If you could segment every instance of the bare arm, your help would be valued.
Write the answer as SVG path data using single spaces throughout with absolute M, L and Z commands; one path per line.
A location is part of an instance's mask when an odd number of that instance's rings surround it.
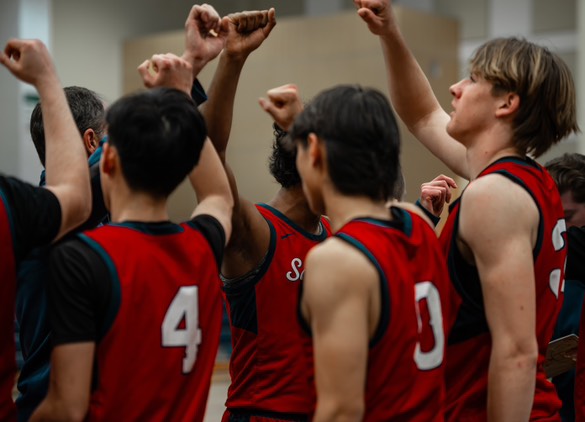
M 181 57 L 191 64 L 192 68 L 192 81 L 196 79 L 199 73 L 209 61 L 213 60 L 220 53 L 224 46 L 225 40 L 225 34 L 222 29 L 221 18 L 215 9 L 209 4 L 194 5 L 191 9 L 185 23 L 185 51 Z
M 233 199 L 227 176 L 220 160 L 209 138 L 207 138 L 202 149 L 199 163 L 189 176 L 190 181 L 195 191 L 198 200 L 198 204 L 193 213 L 192 217 L 203 214 L 207 214 L 216 218 L 223 226 L 226 236 L 226 243 L 230 239 L 232 228 Z
M 95 342 L 84 342 L 61 345 L 54 348 L 51 358 L 50 388 L 47 396 L 31 416 L 30 422 L 53 421 L 84 421 L 89 405 L 90 393 L 95 347 Z
M 225 48 L 220 57 L 217 68 L 208 91 L 208 99 L 201 107 L 207 123 L 210 137 L 223 162 L 225 162 L 225 154 L 231 130 L 235 97 L 241 72 L 249 55 L 260 46 L 269 35 L 276 24 L 274 8 L 267 11 L 249 12 L 243 12 L 230 15 L 222 19 L 222 29 L 226 34 Z
M 47 186 L 58 198 L 61 208 L 62 218 L 58 238 L 85 221 L 89 216 L 91 209 L 91 195 L 89 175 L 85 150 L 83 144 L 49 54 L 43 43 L 37 40 L 11 40 L 6 47 L 4 53 L 0 53 L 0 62 L 5 66 L 19 79 L 36 87 L 40 96 L 46 142 L 46 164 Z
M 260 262 L 268 248 L 270 232 L 267 225 L 253 203 L 239 196 L 236 180 L 226 161 L 226 152 L 232 125 L 234 102 L 240 75 L 247 58 L 268 36 L 276 23 L 274 8 L 268 11 L 252 12 L 244 12 L 231 15 L 222 19 L 222 30 L 225 34 L 225 48 L 222 53 L 208 92 L 208 100 L 202 105 L 201 109 L 206 121 L 210 138 L 221 161 L 225 168 L 233 195 L 234 210 L 232 219 L 233 233 L 226 252 L 222 272 L 228 277 L 233 278 L 249 272 Z
M 377 321 L 372 319 L 372 303 L 376 303 L 372 296 L 379 282 L 377 272 L 362 254 L 340 240 L 332 238 L 311 250 L 307 256 L 305 266 L 304 287 L 302 300 L 303 314 L 310 324 L 313 336 L 315 367 L 315 377 L 317 392 L 317 405 L 314 421 L 355 421 L 363 418 L 365 402 L 365 388 L 369 341 Z
M 379 35 L 386 64 L 390 95 L 392 103 L 396 111 L 408 128 L 420 142 L 453 171 L 460 176 L 469 179 L 468 170 L 466 166 L 466 150 L 464 146 L 449 136 L 446 131 L 446 126 L 450 119 L 449 115 L 442 109 L 424 73 L 412 53 L 408 48 L 395 20 L 391 5 L 391 0 L 353 0 L 357 7 L 359 16 L 367 23 L 372 34 Z
M 535 280 L 532 253 L 536 237 L 539 218 L 536 206 L 526 191 L 503 176 L 491 175 L 476 180 L 469 185 L 461 205 L 460 226 L 460 237 L 471 249 L 480 277 L 487 320 L 491 334 L 492 346 L 488 377 L 488 421 L 516 421 L 529 419 L 534 396 L 538 348 L 535 333 L 536 317 Z

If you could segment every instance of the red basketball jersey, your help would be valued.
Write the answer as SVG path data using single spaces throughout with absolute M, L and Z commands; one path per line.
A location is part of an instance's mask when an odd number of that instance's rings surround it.
M 315 399 L 311 343 L 298 324 L 299 285 L 304 273 L 303 262 L 309 249 L 330 235 L 330 228 L 326 219 L 321 218 L 321 235 L 313 235 L 303 230 L 277 210 L 267 205 L 256 206 L 268 223 L 271 232 L 269 251 L 254 277 L 225 284 L 224 288 L 232 335 L 233 352 L 230 361 L 231 383 L 226 404 L 229 409 L 252 409 L 267 412 L 303 414 L 308 415 L 314 413 Z
M 585 302 L 582 308 L 580 325 L 579 330 L 579 338 L 577 362 L 575 381 L 574 401 L 575 405 L 575 422 L 585 422 L 585 339 L 585 314 Z
M 478 177 L 496 173 L 506 177 L 524 188 L 534 200 L 541 216 L 537 243 L 533 252 L 536 301 L 536 334 L 539 352 L 536 376 L 536 388 L 531 419 L 561 420 L 557 412 L 561 406 L 554 385 L 547 380 L 543 367 L 547 346 L 552 337 L 557 318 L 562 305 L 565 262 L 566 258 L 564 213 L 556 185 L 546 170 L 531 159 L 504 158 L 487 167 Z M 461 204 L 459 199 L 451 207 L 450 214 L 440 238 L 448 260 L 451 279 L 461 299 L 456 321 L 449 338 L 447 356 L 447 419 L 453 421 L 477 421 L 486 419 L 488 368 L 491 350 L 491 338 L 486 320 L 479 276 L 476 268 L 466 263 L 456 245 Z
M 212 372 L 218 347 L 222 312 L 218 264 L 207 239 L 187 222 L 163 233 L 152 234 L 136 228 L 130 222 L 122 225 L 107 225 L 85 233 L 81 238 L 101 256 L 108 265 L 113 283 L 114 296 L 119 299 L 119 307 L 112 307 L 109 317 L 111 324 L 96 347 L 97 369 L 97 385 L 91 396 L 88 421 L 203 421 Z
M 16 409 L 12 397 L 12 391 L 14 386 L 16 371 L 14 335 L 15 313 L 14 307 L 16 290 L 16 267 L 9 213 L 3 197 L 0 192 L 0 303 L 0 421 L 9 421 L 16 420 Z
M 419 216 L 398 208 L 392 208 L 393 221 L 384 221 L 373 219 L 356 219 L 347 224 L 335 235 L 364 253 L 380 274 L 381 311 L 379 324 L 369 346 L 365 392 L 365 408 L 364 421 L 443 421 L 445 389 L 444 378 L 444 356 L 448 331 L 453 319 L 449 279 L 446 264 L 436 235 L 432 228 Z

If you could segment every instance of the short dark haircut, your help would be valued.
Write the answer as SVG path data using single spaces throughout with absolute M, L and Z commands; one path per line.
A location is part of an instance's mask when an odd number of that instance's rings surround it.
M 105 113 L 102 99 L 94 92 L 86 88 L 75 86 L 63 88 L 76 125 L 82 137 L 87 129 L 93 129 L 100 138 L 103 136 L 105 127 Z M 43 166 L 45 166 L 45 137 L 41 106 L 40 101 L 33 110 L 30 120 L 30 133 L 39 158 Z
M 301 187 L 301 179 L 296 166 L 296 150 L 291 148 L 286 147 L 287 132 L 286 132 L 275 123 L 273 124 L 274 134 L 274 140 L 272 148 L 272 153 L 269 159 L 269 168 L 270 172 L 277 182 L 284 188 Z
M 106 114 L 106 121 L 108 125 L 108 141 L 111 146 L 116 148 L 120 157 L 122 171 L 126 181 L 131 189 L 138 192 L 144 192 L 156 197 L 167 197 L 185 178 L 198 162 L 203 145 L 207 135 L 207 130 L 203 117 L 190 97 L 181 91 L 164 88 L 159 88 L 124 97 L 113 104 Z
M 563 155 L 547 162 L 545 166 L 553 178 L 561 195 L 567 192 L 571 192 L 575 201 L 579 203 L 585 203 L 585 155 L 577 153 L 567 153 Z
M 310 102 L 296 120 L 289 136 L 295 141 L 306 147 L 309 134 L 314 133 L 325 142 L 329 174 L 335 187 L 340 193 L 351 196 L 366 196 L 375 200 L 387 200 L 393 197 L 399 172 L 400 137 L 397 122 L 388 100 L 382 93 L 376 90 L 355 85 L 342 85 L 322 92 Z

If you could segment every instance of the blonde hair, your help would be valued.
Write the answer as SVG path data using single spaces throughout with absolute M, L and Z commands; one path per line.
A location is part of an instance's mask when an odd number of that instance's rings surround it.
M 492 83 L 494 95 L 510 92 L 516 93 L 520 98 L 520 107 L 514 119 L 514 143 L 519 152 L 523 154 L 530 153 L 537 157 L 547 151 L 551 146 L 572 133 L 579 131 L 576 116 L 576 96 L 574 83 L 570 70 L 564 61 L 546 48 L 521 39 L 511 37 L 491 40 L 479 47 L 470 61 L 471 72 L 479 75 Z

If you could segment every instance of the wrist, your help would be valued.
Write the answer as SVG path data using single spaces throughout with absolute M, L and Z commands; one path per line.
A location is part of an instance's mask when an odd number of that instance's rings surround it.
M 249 55 L 249 52 L 230 51 L 227 47 L 222 53 L 221 57 L 230 62 L 234 64 L 243 66 Z

